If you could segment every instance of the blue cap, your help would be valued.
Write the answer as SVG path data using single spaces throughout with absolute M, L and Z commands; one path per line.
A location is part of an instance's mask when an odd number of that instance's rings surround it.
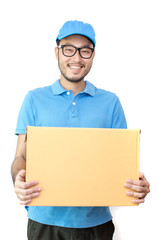
M 61 40 L 66 37 L 72 35 L 79 34 L 77 35 L 82 35 L 88 38 L 93 42 L 94 46 L 96 45 L 95 34 L 95 32 L 93 28 L 90 24 L 75 20 L 76 21 L 67 21 L 62 27 L 59 32 L 58 37 L 57 35 L 56 41 L 59 40 Z

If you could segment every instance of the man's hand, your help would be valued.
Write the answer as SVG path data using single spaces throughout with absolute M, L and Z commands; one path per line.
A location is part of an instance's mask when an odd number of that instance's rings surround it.
M 32 199 L 38 196 L 39 196 L 39 192 L 42 190 L 38 187 L 34 187 L 39 183 L 37 181 L 25 182 L 26 172 L 25 170 L 20 170 L 16 177 L 15 182 L 15 192 L 20 201 L 21 206 L 22 205 L 25 205 L 30 204 Z M 33 187 L 35 188 L 30 188 Z
M 131 201 L 136 204 L 144 203 L 145 198 L 146 196 L 150 191 L 150 185 L 149 183 L 142 172 L 141 174 L 140 172 L 139 176 L 139 180 L 130 180 L 132 179 L 127 180 L 125 184 L 124 185 L 126 188 L 134 190 L 134 192 L 129 192 L 131 191 L 126 192 L 127 195 L 132 197 L 139 198 Z

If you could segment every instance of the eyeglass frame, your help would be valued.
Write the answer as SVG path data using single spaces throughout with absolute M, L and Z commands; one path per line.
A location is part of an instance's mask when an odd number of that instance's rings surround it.
M 79 55 L 84 59 L 90 59 L 92 56 L 95 49 L 95 48 L 86 47 L 78 48 L 72 45 L 66 44 L 68 45 L 58 45 L 57 48 L 60 49 L 62 48 L 62 52 L 65 57 L 72 57 L 77 53 L 75 52 L 79 51 Z M 67 46 L 69 46 L 75 48 L 75 51 L 73 55 L 69 56 L 65 55 L 64 52 L 63 48 Z M 82 51 L 80 50 L 84 48 L 86 48 L 92 50 L 91 56 L 87 58 L 86 58 L 82 56 L 80 51 Z

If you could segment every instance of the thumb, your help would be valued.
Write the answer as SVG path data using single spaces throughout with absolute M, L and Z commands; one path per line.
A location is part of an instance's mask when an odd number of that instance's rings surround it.
M 18 179 L 16 180 L 23 181 L 24 183 L 26 175 L 26 170 L 23 169 L 19 171 L 16 178 Z
M 144 173 L 139 173 L 139 179 L 143 179 L 144 177 Z

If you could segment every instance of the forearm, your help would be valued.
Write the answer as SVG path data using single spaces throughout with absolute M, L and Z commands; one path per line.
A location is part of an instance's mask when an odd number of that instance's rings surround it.
M 15 183 L 15 180 L 17 175 L 19 171 L 23 169 L 25 170 L 26 168 L 26 161 L 22 156 L 19 156 L 15 157 L 15 158 L 11 167 L 11 172 L 13 183 Z

